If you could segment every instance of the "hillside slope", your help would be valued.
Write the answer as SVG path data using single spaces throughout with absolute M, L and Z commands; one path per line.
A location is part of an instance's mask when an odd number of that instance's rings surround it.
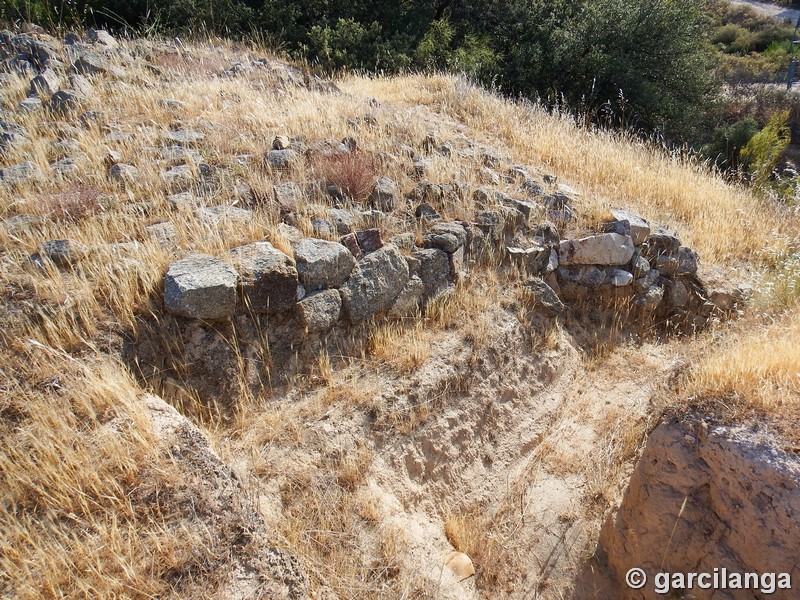
M 788 440 L 797 436 L 785 417 L 797 415 L 798 214 L 755 197 L 682 158 L 624 136 L 577 128 L 571 119 L 490 94 L 459 78 L 444 75 L 377 78 L 350 75 L 333 84 L 259 51 L 216 40 L 193 44 L 151 40 L 115 40 L 101 31 L 82 39 L 0 33 L 4 55 L 0 239 L 3 287 L 0 422 L 0 595 L 7 597 L 265 597 L 617 597 L 603 564 L 592 558 L 604 520 L 614 511 L 649 431 L 663 415 L 702 410 L 720 420 L 758 420 Z M 580 251 L 579 239 L 617 258 L 570 262 Z M 648 223 L 611 218 L 610 209 L 634 211 Z

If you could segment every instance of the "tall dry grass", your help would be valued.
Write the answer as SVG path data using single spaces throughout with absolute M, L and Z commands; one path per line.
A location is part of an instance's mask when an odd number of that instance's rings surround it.
M 463 122 L 483 142 L 492 144 L 513 157 L 516 163 L 533 165 L 551 171 L 584 194 L 577 204 L 581 212 L 600 216 L 607 207 L 630 207 L 651 220 L 677 229 L 684 242 L 698 250 L 703 261 L 712 262 L 740 259 L 775 260 L 775 255 L 796 243 L 800 230 L 797 218 L 789 218 L 745 189 L 728 183 L 720 176 L 710 174 L 706 167 L 675 152 L 668 152 L 654 144 L 621 134 L 578 127 L 571 116 L 548 113 L 543 107 L 502 98 L 456 77 L 439 75 L 375 78 L 350 78 L 343 86 L 353 93 L 366 94 L 406 107 L 419 118 L 437 117 L 445 121 Z

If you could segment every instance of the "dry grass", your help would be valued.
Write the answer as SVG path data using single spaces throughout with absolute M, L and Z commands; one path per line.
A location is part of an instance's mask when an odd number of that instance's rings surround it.
M 787 247 L 800 232 L 797 220 L 787 220 L 746 190 L 726 183 L 722 178 L 709 175 L 706 168 L 649 144 L 611 133 L 581 129 L 569 116 L 552 116 L 539 107 L 502 99 L 462 80 L 446 76 L 409 76 L 388 78 L 352 78 L 344 86 L 354 93 L 367 94 L 408 107 L 422 106 L 432 113 L 459 120 L 514 157 L 517 163 L 541 166 L 556 173 L 584 194 L 578 205 L 580 212 L 600 216 L 605 206 L 626 206 L 638 211 L 647 218 L 677 228 L 684 241 L 699 251 L 704 262 L 724 261 L 733 258 L 774 260 L 773 252 Z M 764 239 L 774 240 L 774 247 L 768 249 Z
M 753 324 L 746 328 L 742 327 L 726 335 L 720 335 L 706 344 L 707 351 L 690 373 L 685 393 L 697 400 L 717 398 L 729 403 L 743 407 L 752 406 L 777 415 L 797 411 L 800 391 L 800 322 L 796 314 L 781 318 L 770 324 L 762 324 L 757 332 L 753 332 Z
M 465 135 L 511 154 L 515 162 L 556 172 L 584 192 L 578 208 L 594 219 L 609 199 L 675 226 L 706 260 L 771 259 L 790 247 L 798 231 L 796 220 L 782 220 L 751 196 L 677 157 L 611 134 L 579 130 L 570 120 L 490 95 L 454 77 L 348 78 L 341 96 L 264 85 L 263 78 L 218 76 L 242 57 L 223 43 L 218 48 L 154 49 L 151 55 L 161 75 L 142 65 L 130 67 L 124 85 L 99 80 L 85 108 L 104 111 L 104 125 L 67 130 L 36 115 L 14 115 L 31 133 L 31 141 L 3 156 L 3 166 L 31 159 L 41 171 L 36 181 L 0 189 L 0 216 L 44 215 L 42 224 L 11 233 L 0 227 L 2 300 L 0 382 L 0 595 L 15 597 L 187 597 L 189 588 L 212 595 L 220 557 L 228 554 L 230 541 L 190 510 L 197 493 L 150 433 L 139 401 L 140 383 L 110 358 L 140 321 L 161 318 L 160 288 L 168 262 L 190 249 L 221 256 L 234 246 L 265 238 L 288 253 L 290 241 L 278 231 L 278 214 L 265 201 L 274 182 L 337 183 L 358 203 L 365 201 L 377 175 L 391 176 L 406 193 L 418 183 L 403 161 L 374 162 L 379 153 L 397 154 L 401 144 L 418 150 L 432 126 L 443 140 Z M 317 588 L 327 584 L 343 597 L 426 597 L 425 586 L 402 560 L 406 543 L 401 532 L 385 525 L 376 503 L 365 496 L 373 454 L 361 447 L 346 455 L 323 452 L 311 426 L 336 410 L 371 412 L 384 383 L 376 373 L 406 376 L 426 364 L 437 337 L 454 332 L 477 350 L 491 343 L 497 306 L 518 310 L 513 277 L 496 272 L 501 256 L 493 256 L 446 296 L 430 305 L 419 323 L 377 326 L 370 339 L 369 357 L 357 356 L 345 376 L 338 358 L 319 352 L 308 390 L 283 405 L 260 397 L 241 397 L 233 420 L 215 423 L 218 438 L 231 438 L 265 488 L 279 480 L 282 513 L 276 527 L 289 549 L 307 565 Z M 800 328 L 788 317 L 758 337 L 743 330 L 697 369 L 691 393 L 746 396 L 775 411 L 796 398 Z M 167 145 L 162 134 L 179 129 L 200 129 L 207 137 L 195 147 L 216 170 L 203 201 L 210 205 L 246 205 L 233 191 L 238 183 L 248 183 L 254 192 L 253 215 L 246 223 L 211 223 L 192 211 L 173 210 L 165 199 L 173 191 L 151 149 Z M 446 521 L 448 540 L 473 558 L 487 589 L 499 589 L 515 578 L 520 549 L 506 544 L 517 525 L 510 506 L 490 516 L 467 511 Z M 335 141 L 354 134 L 362 151 L 345 159 L 338 155 L 282 173 L 265 172 L 260 162 L 276 134 Z M 420 405 L 395 418 L 393 435 L 406 435 L 425 422 L 442 402 L 469 389 L 471 374 L 467 365 Z M 85 258 L 66 270 L 29 261 L 43 240 L 76 239 L 90 250 Z M 477 184 L 481 160 L 431 156 L 431 182 Z M 88 158 L 64 180 L 53 178 L 54 144 L 62 137 L 73 137 Z M 108 179 L 105 162 L 109 148 L 140 169 L 138 180 L 124 185 Z M 175 252 L 147 237 L 146 225 L 170 220 L 179 234 Z M 302 228 L 308 231 L 311 216 L 331 205 L 326 195 L 309 192 L 298 209 Z M 444 219 L 469 219 L 476 207 L 469 196 L 439 207 Z M 612 466 L 629 458 L 631 440 L 614 427 L 615 438 L 604 463 Z M 7 107 L 23 98 L 29 82 L 13 76 L 0 94 Z M 380 226 L 385 238 L 412 225 L 400 214 Z M 784 285 L 782 306 L 794 308 L 795 287 Z M 132 134 L 131 140 L 106 140 L 108 130 Z M 560 330 L 544 332 L 544 346 L 556 344 Z M 375 108 L 368 95 L 400 106 Z M 180 100 L 181 108 L 164 106 L 164 97 Z M 233 160 L 238 155 L 251 155 L 248 166 Z M 303 463 L 299 451 L 319 453 Z M 279 450 L 295 460 L 272 460 Z

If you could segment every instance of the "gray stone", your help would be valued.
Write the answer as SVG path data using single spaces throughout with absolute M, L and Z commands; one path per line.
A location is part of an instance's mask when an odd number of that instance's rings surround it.
M 642 217 L 632 212 L 624 210 L 611 210 L 611 216 L 618 221 L 624 221 L 628 222 L 630 229 L 630 235 L 633 241 L 634 245 L 638 246 L 642 244 L 650 234 L 651 229 L 649 223 Z
M 677 236 L 669 232 L 659 231 L 650 234 L 646 240 L 648 258 L 666 254 L 671 255 L 675 254 L 681 245 L 680 240 Z
M 162 174 L 162 178 L 170 185 L 178 184 L 192 181 L 195 177 L 192 168 L 189 166 L 184 164 L 182 165 L 177 165 L 171 168 Z
M 450 276 L 450 263 L 447 253 L 439 249 L 425 249 L 414 252 L 413 256 L 420 261 L 419 276 L 423 282 L 425 287 L 425 295 L 429 298 L 436 296 L 448 285 Z
M 99 53 L 95 52 L 86 52 L 74 62 L 74 67 L 78 73 L 90 76 L 100 74 L 104 74 L 117 71 L 117 69 L 111 65 L 110 61 L 106 57 Z
M 109 171 L 109 176 L 112 180 L 127 183 L 135 183 L 139 178 L 140 173 L 137 168 L 129 164 L 121 163 L 112 165 Z
M 308 332 L 324 332 L 332 328 L 338 321 L 341 315 L 342 301 L 340 291 L 335 289 L 330 289 L 311 293 L 297 304 L 298 312 L 301 321 Z
M 646 275 L 650 271 L 651 267 L 650 263 L 647 259 L 640 255 L 641 256 L 635 256 L 632 262 L 632 269 L 634 277 L 637 279 Z
M 202 132 L 194 130 L 179 130 L 177 131 L 170 131 L 163 134 L 163 138 L 174 143 L 175 144 L 181 146 L 187 146 L 195 144 L 205 139 L 206 136 Z
M 87 39 L 91 42 L 95 44 L 101 45 L 109 49 L 115 49 L 119 47 L 118 43 L 106 30 L 100 29 L 91 29 L 87 31 Z
M 662 275 L 669 276 L 673 275 L 677 272 L 678 266 L 678 259 L 672 256 L 664 254 L 657 256 L 655 263 L 655 267 Z
M 429 232 L 423 236 L 423 240 L 425 248 L 439 248 L 449 253 L 453 253 L 459 248 L 465 245 L 467 238 L 466 231 L 462 225 L 458 223 L 451 222 L 449 223 L 438 223 L 433 226 Z
M 390 309 L 387 314 L 393 318 L 412 318 L 418 315 L 425 290 L 425 285 L 419 277 L 415 275 L 410 278 Z
M 371 316 L 389 309 L 403 290 L 409 279 L 407 261 L 395 246 L 386 246 L 368 255 L 358 262 L 350 277 L 342 288 L 343 306 L 349 321 L 354 324 L 362 322 Z
M 667 282 L 664 299 L 668 306 L 676 308 L 684 308 L 689 302 L 689 293 L 685 284 L 679 280 L 671 280 Z
M 664 288 L 660 286 L 653 286 L 634 297 L 633 305 L 638 308 L 650 311 L 654 310 L 662 302 L 664 295 Z
M 633 274 L 627 271 L 620 269 L 611 269 L 608 274 L 608 282 L 615 287 L 622 287 L 630 285 L 633 282 L 634 278 Z
M 200 153 L 193 149 L 178 145 L 171 145 L 159 150 L 158 155 L 160 159 L 168 161 L 177 161 L 186 162 L 188 159 L 195 163 L 202 163 L 204 159 Z
M 683 246 L 678 249 L 677 262 L 677 274 L 693 274 L 697 273 L 699 262 L 697 253 L 688 247 Z
M 645 291 L 655 285 L 659 281 L 660 277 L 660 273 L 654 269 L 650 269 L 646 274 L 641 277 L 635 279 L 635 284 L 636 288 L 642 291 Z
M 267 154 L 267 163 L 270 168 L 277 170 L 287 170 L 299 165 L 301 161 L 300 155 L 295 151 L 291 149 L 287 149 L 283 150 L 270 150 Z
M 370 201 L 373 208 L 385 212 L 390 212 L 394 210 L 398 203 L 399 194 L 396 183 L 392 179 L 385 177 L 380 177 L 376 183 L 370 195 Z
M 534 307 L 541 311 L 546 316 L 551 317 L 555 317 L 561 314 L 567 309 L 556 293 L 545 281 L 537 277 L 533 277 L 522 284 L 531 292 Z
M 352 232 L 355 222 L 352 213 L 342 209 L 333 208 L 328 210 L 328 217 L 330 221 L 332 221 L 335 226 L 337 233 L 342 236 Z
M 17 109 L 21 112 L 36 112 L 42 109 L 43 105 L 41 100 L 37 97 L 30 97 L 24 99 L 18 104 Z
M 273 186 L 273 195 L 275 203 L 278 205 L 281 213 L 291 213 L 296 212 L 303 196 L 301 188 L 296 184 L 292 182 L 285 183 Z
M 56 174 L 63 176 L 65 176 L 73 174 L 80 170 L 81 164 L 84 164 L 88 162 L 89 158 L 87 154 L 81 152 L 53 163 L 51 167 Z
M 81 97 L 73 91 L 62 90 L 55 93 L 50 100 L 50 108 L 54 111 L 62 114 L 72 112 L 77 110 L 81 103 Z
M 295 242 L 292 245 L 299 278 L 305 289 L 310 292 L 322 289 L 339 287 L 347 280 L 356 262 L 350 251 L 340 243 L 310 238 L 306 238 Z
M 60 81 L 58 75 L 51 69 L 46 69 L 33 78 L 30 85 L 30 95 L 42 98 L 49 98 L 60 90 Z
M 246 310 L 258 313 L 275 312 L 292 306 L 297 296 L 298 280 L 298 273 L 293 260 L 268 242 L 255 242 L 230 250 L 231 263 L 239 274 L 239 294 L 241 303 Z
M 1 169 L 0 170 L 0 181 L 6 184 L 20 184 L 26 182 L 35 178 L 38 172 L 36 165 L 33 162 L 28 161 Z
M 628 263 L 632 258 L 635 248 L 631 237 L 612 233 L 594 235 L 579 239 L 561 241 L 559 249 L 559 259 L 561 265 L 584 264 L 609 265 L 623 265 Z
M 164 291 L 165 308 L 169 313 L 186 317 L 204 319 L 216 319 L 233 315 L 236 308 L 237 292 L 237 274 L 231 266 L 217 258 L 202 254 L 193 254 L 170 265 L 165 278 Z
M 178 238 L 178 232 L 174 224 L 169 221 L 155 224 L 145 227 L 145 232 L 150 239 L 155 242 L 161 247 L 167 249 L 172 248 L 176 245 Z
M 217 225 L 221 223 L 230 223 L 245 224 L 251 221 L 253 217 L 253 213 L 251 210 L 239 208 L 234 206 L 218 205 L 219 206 L 201 207 L 197 209 L 198 217 L 209 225 Z
M 329 220 L 318 218 L 314 218 L 312 221 L 312 227 L 315 237 L 328 238 L 333 237 L 336 233 L 335 226 Z
M 42 257 L 46 257 L 59 267 L 70 267 L 83 258 L 88 254 L 88 250 L 86 246 L 76 241 L 68 239 L 58 239 L 56 240 L 50 240 L 42 243 L 39 249 L 39 253 Z

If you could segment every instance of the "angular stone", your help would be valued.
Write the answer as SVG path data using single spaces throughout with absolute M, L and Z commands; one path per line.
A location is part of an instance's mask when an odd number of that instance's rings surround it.
M 30 97 L 22 100 L 17 106 L 17 110 L 21 112 L 35 112 L 41 110 L 43 105 L 41 100 L 37 97 Z
M 630 235 L 635 246 L 641 245 L 650 234 L 651 229 L 649 223 L 642 217 L 632 212 L 624 210 L 610 210 L 611 216 L 618 221 L 627 221 L 630 227 Z
M 648 258 L 660 255 L 672 255 L 677 252 L 681 244 L 680 240 L 676 235 L 666 232 L 660 231 L 651 233 L 646 240 Z
M 425 296 L 429 298 L 436 296 L 449 283 L 450 273 L 450 265 L 448 255 L 444 251 L 437 249 L 427 249 L 414 252 L 413 256 L 420 261 L 419 276 L 425 287 Z
M 87 247 L 79 242 L 68 239 L 58 239 L 56 240 L 50 240 L 42 243 L 39 249 L 39 253 L 42 257 L 46 257 L 59 267 L 68 267 L 73 265 L 87 255 L 88 251 Z
M 634 277 L 637 279 L 646 275 L 650 271 L 651 267 L 650 263 L 647 259 L 640 255 L 641 256 L 635 256 L 632 261 L 632 269 Z
M 308 332 L 323 332 L 332 328 L 339 320 L 342 307 L 342 301 L 340 291 L 336 289 L 329 289 L 312 293 L 299 302 L 297 306 L 300 319 Z
M 419 277 L 414 274 L 409 280 L 401 292 L 388 312 L 388 316 L 395 318 L 408 318 L 415 317 L 418 313 L 420 309 L 421 303 L 425 290 L 425 285 Z
M 90 42 L 101 45 L 109 49 L 115 49 L 119 47 L 118 43 L 106 30 L 100 29 L 91 29 L 87 31 L 87 37 Z
M 294 256 L 300 281 L 309 292 L 327 288 L 335 288 L 341 286 L 351 274 L 356 262 L 351 252 L 341 244 L 334 242 L 311 238 L 305 238 L 293 243 Z
M 353 255 L 357 260 L 362 257 L 363 253 L 359 244 L 358 239 L 355 233 L 349 233 L 340 237 L 339 242 L 347 248 Z
M 275 202 L 278 206 L 281 214 L 296 212 L 303 196 L 301 188 L 296 184 L 292 182 L 285 183 L 273 186 L 273 197 Z
M 170 265 L 165 278 L 164 291 L 165 308 L 169 313 L 186 317 L 204 319 L 216 319 L 233 315 L 236 308 L 236 298 L 237 274 L 231 266 L 217 258 L 202 254 L 193 254 Z
M 395 246 L 385 246 L 366 256 L 358 263 L 342 289 L 343 304 L 344 310 L 350 322 L 354 324 L 362 322 L 374 314 L 388 310 L 393 304 L 409 280 L 407 261 Z
M 60 81 L 58 75 L 51 69 L 46 69 L 33 78 L 30 87 L 30 95 L 42 98 L 49 98 L 59 91 L 60 87 Z
M 301 161 L 300 156 L 297 152 L 291 149 L 287 149 L 283 150 L 270 150 L 267 154 L 267 163 L 270 168 L 277 170 L 287 170 L 299 165 Z
M 130 164 L 120 163 L 118 164 L 114 164 L 109 170 L 109 177 L 113 180 L 128 183 L 135 183 L 139 178 L 139 170 Z
M 292 306 L 295 302 L 298 284 L 298 273 L 293 259 L 274 247 L 271 243 L 262 241 L 252 243 L 232 249 L 230 253 L 231 263 L 239 275 L 239 298 L 244 309 L 256 313 L 265 313 L 278 311 Z
M 561 241 L 559 248 L 559 260 L 562 265 L 582 264 L 609 265 L 623 265 L 628 263 L 632 258 L 635 248 L 631 237 L 612 233 L 594 235 L 579 239 Z
M 170 131 L 163 134 L 163 138 L 180 146 L 187 146 L 195 144 L 205 139 L 206 136 L 202 132 L 194 130 L 179 130 L 177 131 Z
M 633 304 L 636 307 L 647 310 L 653 310 L 662 302 L 664 295 L 664 288 L 660 286 L 653 286 L 634 297 Z
M 429 232 L 422 237 L 426 248 L 439 248 L 449 253 L 453 253 L 459 248 L 465 245 L 467 238 L 467 234 L 462 224 L 451 222 L 449 223 L 438 223 L 433 226 Z
M 199 218 L 209 225 L 217 225 L 221 223 L 234 223 L 245 224 L 251 221 L 253 217 L 253 213 L 251 210 L 239 208 L 234 206 L 218 205 L 219 206 L 203 207 L 197 209 L 197 214 Z
M 611 269 L 608 274 L 608 282 L 615 287 L 622 287 L 630 285 L 633 282 L 634 278 L 633 274 L 627 271 L 620 269 Z
M 176 244 L 179 236 L 177 229 L 173 223 L 169 221 L 155 224 L 145 227 L 145 231 L 149 238 L 161 247 L 166 249 L 173 248 Z
M 0 170 L 0 181 L 7 184 L 21 184 L 34 178 L 37 174 L 38 170 L 36 166 L 33 162 L 28 161 L 1 169 Z
M 328 217 L 330 221 L 332 221 L 335 226 L 337 233 L 342 236 L 348 234 L 353 230 L 355 222 L 353 215 L 348 211 L 341 209 L 333 208 L 328 210 Z
M 381 236 L 380 230 L 376 228 L 373 228 L 361 231 L 356 233 L 357 243 L 365 255 L 378 250 L 383 247 L 383 242 Z
M 539 277 L 533 277 L 522 284 L 531 292 L 533 299 L 533 305 L 548 317 L 555 317 L 561 314 L 567 309 L 553 289 Z
M 399 194 L 396 183 L 392 179 L 385 177 L 380 177 L 376 183 L 370 195 L 370 201 L 373 208 L 385 212 L 390 212 L 394 210 L 398 203 Z
M 699 262 L 698 254 L 693 250 L 682 245 L 678 250 L 677 261 L 677 274 L 693 274 L 697 273 Z

